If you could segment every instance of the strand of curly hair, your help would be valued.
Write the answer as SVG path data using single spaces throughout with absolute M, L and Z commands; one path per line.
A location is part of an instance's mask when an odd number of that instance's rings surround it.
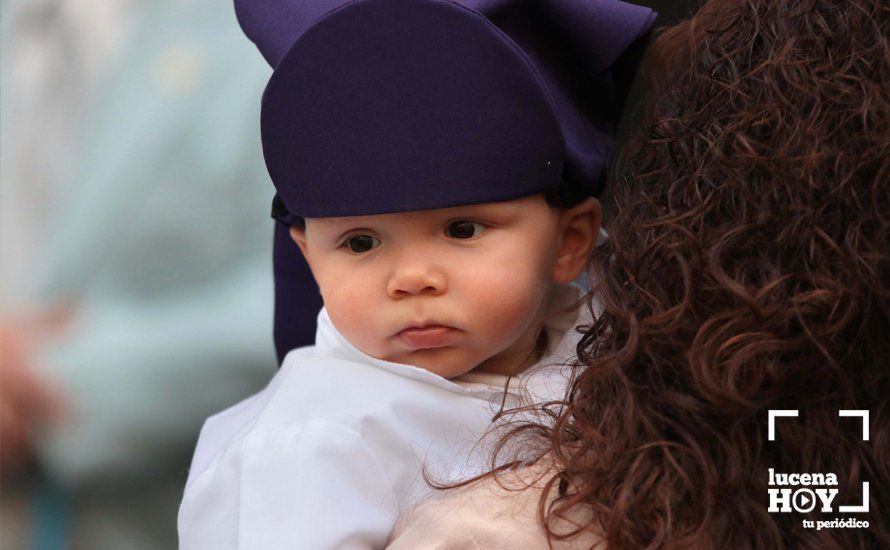
M 578 345 L 580 371 L 565 402 L 543 407 L 555 418 L 552 426 L 536 423 L 518 427 L 502 441 L 501 454 L 522 436 L 538 441 L 560 466 L 540 503 L 539 514 L 551 540 L 569 539 L 583 529 L 597 533 L 608 548 L 890 548 L 890 262 L 890 195 L 886 187 L 890 173 L 890 8 L 881 0 L 719 0 L 709 2 L 691 19 L 662 33 L 651 47 L 651 107 L 638 139 L 623 152 L 618 170 L 627 174 L 613 183 L 617 212 L 607 225 L 611 238 L 596 250 L 591 269 L 603 311 Z M 783 472 L 832 472 L 838 476 L 837 504 L 858 504 L 862 481 L 871 481 L 870 513 L 855 516 L 871 522 L 868 529 L 804 529 L 801 519 L 825 519 L 821 514 L 767 514 L 767 469 Z M 800 409 L 800 418 L 779 421 L 775 443 L 767 441 L 767 409 Z M 838 409 L 870 409 L 871 439 L 863 443 L 856 419 L 838 418 Z M 591 511 L 591 522 L 568 533 L 551 527 L 581 506 Z

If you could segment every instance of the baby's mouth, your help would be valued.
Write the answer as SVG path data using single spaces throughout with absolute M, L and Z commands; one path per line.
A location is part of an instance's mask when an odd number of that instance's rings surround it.
M 420 327 L 409 327 L 398 332 L 395 336 L 406 348 L 413 350 L 430 349 L 446 347 L 452 344 L 460 331 L 452 327 L 441 325 L 428 325 Z

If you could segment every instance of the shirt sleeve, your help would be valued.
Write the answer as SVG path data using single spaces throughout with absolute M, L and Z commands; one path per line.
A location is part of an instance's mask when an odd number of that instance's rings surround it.
M 393 489 L 375 454 L 360 434 L 330 419 L 316 419 L 299 426 L 287 426 L 274 430 L 254 429 L 223 452 L 189 483 L 180 508 L 178 522 L 181 550 L 298 548 L 327 549 L 367 549 L 383 547 L 398 516 L 398 507 Z

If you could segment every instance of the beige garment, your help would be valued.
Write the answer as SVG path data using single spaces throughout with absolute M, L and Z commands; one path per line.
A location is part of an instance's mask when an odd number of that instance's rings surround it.
M 545 531 L 538 521 L 537 510 L 543 487 L 549 476 L 540 477 L 541 468 L 535 467 L 500 475 L 497 482 L 491 478 L 443 494 L 442 498 L 427 501 L 419 505 L 400 519 L 390 539 L 387 550 L 441 550 L 464 549 L 503 550 L 547 549 L 562 550 L 590 548 L 601 542 L 600 538 L 587 532 L 567 541 L 553 541 L 549 547 Z M 573 514 L 572 520 L 555 524 L 556 532 L 568 532 L 577 524 L 582 525 L 587 523 L 584 513 Z

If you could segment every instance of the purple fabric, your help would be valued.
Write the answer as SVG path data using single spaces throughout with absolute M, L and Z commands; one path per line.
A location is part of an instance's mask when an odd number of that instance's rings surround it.
M 615 0 L 457 0 L 456 3 L 484 15 L 495 23 L 518 9 L 536 9 L 549 18 L 556 30 L 574 43 L 590 69 L 596 71 L 604 70 L 621 54 L 625 46 L 644 33 L 654 21 L 654 12 L 649 8 Z M 274 68 L 300 35 L 326 13 L 352 2 L 340 0 L 235 0 L 236 15 L 244 32 L 257 46 L 268 63 Z
M 235 0 L 236 16 L 243 31 L 257 46 L 263 56 L 274 69 L 296 40 L 324 14 L 346 3 L 342 0 Z
M 558 183 L 562 174 L 565 143 L 546 88 L 514 43 L 475 12 L 438 0 L 363 0 L 331 13 L 303 34 L 277 66 L 264 94 L 261 119 L 264 152 L 269 172 L 288 211 L 303 217 L 346 216 L 427 209 L 511 199 L 534 194 Z
M 383 213 L 507 199 L 539 192 L 564 180 L 580 183 L 596 194 L 610 156 L 618 101 L 608 69 L 628 46 L 648 31 L 656 15 L 650 9 L 614 0 L 353 0 L 271 1 L 244 0 L 235 3 L 241 25 L 275 69 L 262 101 L 262 134 L 267 166 L 288 213 L 279 219 Z
M 615 0 L 235 0 L 239 23 L 275 70 L 261 102 L 262 137 L 267 166 L 278 192 L 275 249 L 276 295 L 276 342 L 280 356 L 293 346 L 310 343 L 319 294 L 297 249 L 287 236 L 286 226 L 300 218 L 385 213 L 511 199 L 545 190 L 561 181 L 587 186 L 592 194 L 598 194 L 613 145 L 614 126 L 624 100 L 611 74 L 625 49 L 649 32 L 657 14 L 647 8 Z
M 317 315 L 322 306 L 321 295 L 307 264 L 299 249 L 289 236 L 289 228 L 281 223 L 276 223 L 274 237 L 274 270 L 275 284 L 274 339 L 279 365 L 287 352 L 295 348 L 312 344 L 315 337 Z

